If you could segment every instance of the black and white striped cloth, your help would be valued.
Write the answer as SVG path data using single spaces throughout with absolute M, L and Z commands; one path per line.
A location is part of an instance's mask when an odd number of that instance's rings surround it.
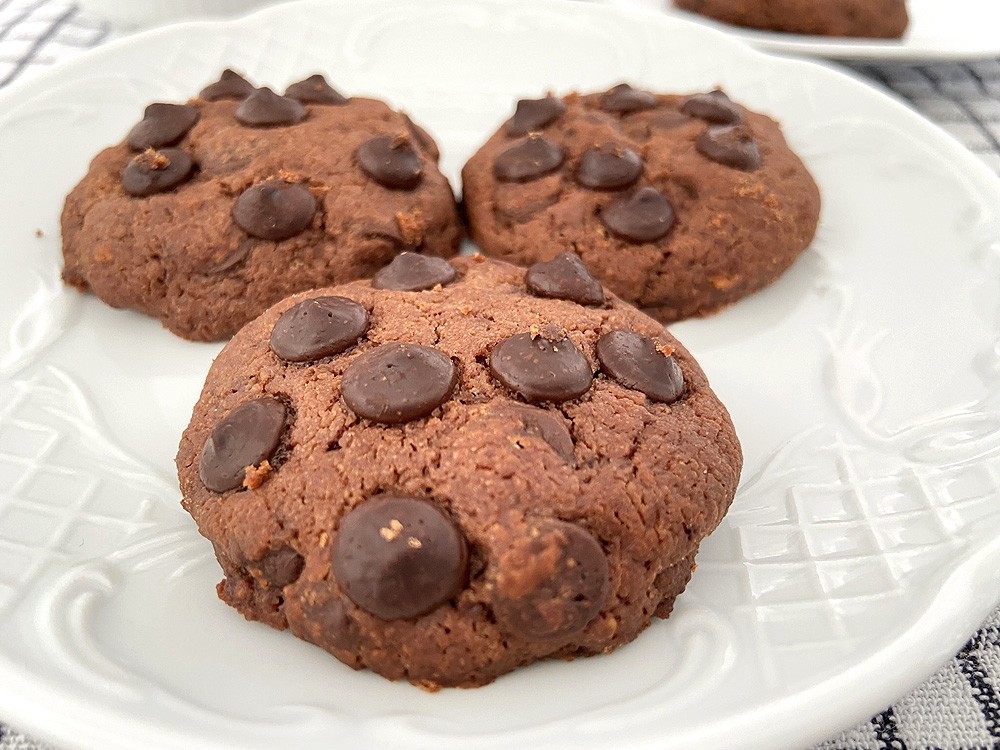
M 812 750 L 1000 750 L 1000 610 L 996 611 L 951 661 L 910 695 L 863 723 L 818 746 Z M 960 63 L 851 65 L 852 71 L 906 98 L 916 110 L 943 127 L 1000 174 L 1000 58 L 965 64 Z M 88 18 L 72 3 L 61 0 L 0 0 L 0 87 L 109 39 L 110 27 L 98 19 Z M 0 724 L 0 750 L 41 750 L 47 748 Z

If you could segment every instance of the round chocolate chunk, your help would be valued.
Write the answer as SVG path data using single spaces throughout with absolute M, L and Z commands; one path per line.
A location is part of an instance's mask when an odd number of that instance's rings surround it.
M 540 440 L 547 444 L 564 462 L 573 463 L 575 459 L 575 449 L 572 437 L 562 418 L 542 409 L 525 405 L 517 405 L 511 407 L 515 420 L 520 423 L 522 435 Z
M 518 101 L 513 117 L 508 121 L 506 128 L 507 135 L 513 137 L 524 136 L 531 132 L 540 130 L 554 122 L 565 113 L 567 107 L 560 99 L 551 96 L 536 100 L 524 99 Z
M 287 410 L 284 404 L 276 398 L 265 396 L 242 404 L 234 409 L 218 423 L 204 444 L 200 459 L 199 474 L 204 485 L 213 492 L 223 493 L 243 486 L 247 468 L 256 466 L 273 457 L 279 445 L 286 424 Z
M 593 375 L 587 360 L 569 339 L 554 340 L 535 333 L 522 333 L 511 337 L 499 343 L 492 351 L 489 357 L 489 366 L 494 377 L 503 385 L 532 403 L 552 402 L 557 403 L 577 398 L 587 392 L 591 386 Z
M 368 329 L 369 317 L 367 310 L 361 305 L 351 300 L 337 296 L 324 296 L 305 300 L 288 309 L 280 316 L 271 333 L 270 348 L 281 359 L 291 362 L 303 362 L 316 360 L 341 353 L 357 343 Z
M 383 424 L 398 424 L 425 417 L 447 401 L 455 387 L 458 377 L 457 368 L 450 358 L 438 350 L 430 347 L 410 344 L 385 344 L 367 352 L 353 361 L 345 371 L 342 383 L 342 395 L 348 407 L 358 416 Z
M 689 115 L 712 123 L 723 124 L 731 124 L 740 122 L 743 118 L 740 110 L 722 90 L 715 90 L 710 92 L 693 95 L 685 100 L 681 107 L 681 111 Z
M 526 182 L 550 173 L 558 169 L 564 161 L 564 154 L 560 147 L 541 136 L 533 133 L 524 140 L 508 148 L 497 157 L 494 164 L 494 174 L 501 182 Z
M 602 370 L 626 388 L 639 390 L 655 401 L 669 404 L 675 401 L 682 395 L 684 388 L 683 374 L 671 352 L 659 347 L 652 338 L 629 331 L 617 330 L 603 335 L 597 342 L 596 351 Z
M 190 179 L 194 170 L 194 162 L 188 154 L 181 149 L 166 148 L 158 151 L 149 149 L 133 158 L 123 171 L 121 180 L 124 192 L 137 197 L 145 197 L 155 194 L 169 191 Z
M 280 241 L 298 235 L 310 224 L 316 209 L 316 201 L 307 188 L 300 184 L 285 182 L 281 180 L 269 180 L 246 189 L 235 202 L 233 212 L 234 222 L 252 236 L 267 240 Z
M 315 74 L 301 81 L 289 85 L 285 92 L 284 96 L 305 103 L 340 105 L 347 103 L 347 99 L 328 84 L 323 76 L 319 74 Z
M 626 240 L 638 243 L 654 241 L 666 235 L 673 226 L 675 219 L 673 208 L 665 197 L 653 187 L 645 187 L 608 205 L 600 214 L 602 222 L 615 235 Z
M 198 97 L 206 101 L 215 101 L 223 99 L 244 99 L 254 91 L 255 87 L 241 75 L 232 70 L 227 68 L 222 73 L 218 81 L 207 86 L 200 93 Z
M 606 111 L 626 114 L 636 111 L 650 109 L 656 106 L 657 99 L 652 93 L 634 88 L 626 82 L 613 87 L 601 95 L 600 102 L 600 108 Z
M 149 148 L 157 148 L 175 144 L 192 128 L 199 118 L 199 112 L 194 106 L 163 103 L 154 103 L 147 106 L 144 111 L 144 118 L 132 128 L 126 139 L 129 147 L 136 151 L 143 151 Z
M 244 125 L 252 127 L 271 127 L 292 125 L 300 122 L 305 118 L 307 111 L 303 105 L 295 99 L 278 95 L 268 88 L 264 87 L 253 92 L 238 106 L 235 112 L 235 117 L 237 121 Z
M 426 500 L 400 495 L 383 495 L 371 498 L 349 511 L 341 520 L 333 545 L 332 568 L 340 587 L 353 602 L 366 611 L 384 620 L 413 618 L 428 613 L 455 596 L 465 587 L 468 574 L 468 547 L 462 532 L 444 512 Z
M 576 180 L 583 186 L 598 190 L 616 190 L 630 186 L 638 180 L 642 172 L 642 161 L 636 152 L 618 144 L 608 143 L 598 147 L 589 149 L 583 153 L 576 171 Z
M 742 125 L 710 126 L 695 142 L 696 150 L 707 158 L 725 166 L 745 171 L 754 171 L 762 165 L 762 158 L 758 147 L 749 131 Z
M 559 520 L 548 520 L 539 523 L 526 538 L 517 541 L 499 558 L 493 598 L 493 608 L 500 626 L 506 633 L 531 641 L 543 641 L 569 637 L 581 631 L 599 614 L 607 599 L 610 589 L 609 566 L 601 544 L 591 533 L 575 524 Z
M 595 306 L 604 304 L 604 295 L 602 286 L 589 272 L 579 257 L 572 253 L 563 253 L 550 261 L 536 263 L 528 269 L 525 276 L 526 286 L 529 292 L 538 297 L 570 300 L 582 305 Z
M 360 146 L 356 153 L 356 158 L 360 167 L 371 179 L 388 188 L 402 190 L 412 190 L 420 183 L 423 172 L 420 158 L 405 135 L 396 136 L 379 136 L 371 139 Z
M 304 568 L 304 560 L 302 556 L 289 546 L 283 546 L 277 549 L 269 550 L 261 560 L 248 563 L 246 567 L 255 580 L 263 587 L 267 589 L 280 589 L 296 581 Z
M 444 286 L 456 279 L 457 272 L 449 262 L 441 258 L 410 252 L 403 252 L 396 256 L 391 263 L 378 271 L 373 277 L 372 286 L 377 289 L 414 292 L 427 290 L 439 285 Z

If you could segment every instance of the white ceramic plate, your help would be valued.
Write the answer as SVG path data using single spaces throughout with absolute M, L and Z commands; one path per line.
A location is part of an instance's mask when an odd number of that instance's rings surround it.
M 697 22 L 734 34 L 744 41 L 762 50 L 785 54 L 854 60 L 894 60 L 905 61 L 938 60 L 969 60 L 1000 55 L 1000 4 L 994 0 L 907 0 L 910 24 L 903 38 L 898 40 L 872 40 L 799 35 L 754 30 L 728 25 L 674 7 L 671 0 L 603 0 L 616 5 L 663 11 L 670 15 Z
M 766 57 L 701 26 L 582 3 L 426 0 L 330 3 L 317 1 L 272 9 L 234 24 L 200 23 L 160 30 L 110 45 L 0 95 L 0 220 L 4 269 L 0 281 L 0 388 L 0 716 L 68 749 L 262 748 L 675 748 L 710 747 L 797 750 L 881 709 L 950 657 L 996 602 L 1000 552 L 1000 183 L 956 142 L 900 105 L 842 75 L 809 63 Z M 207 544 L 179 508 L 172 458 L 216 346 L 186 343 L 139 314 L 115 311 L 61 286 L 58 220 L 62 199 L 100 147 L 121 137 L 151 99 L 182 100 L 228 65 L 244 69 L 257 81 L 280 86 L 319 69 L 348 93 L 378 92 L 405 107 L 439 137 L 450 175 L 511 109 L 514 98 L 554 89 L 599 89 L 623 79 L 666 91 L 700 91 L 721 83 L 738 99 L 778 117 L 821 186 L 825 206 L 816 243 L 776 285 L 715 317 L 676 326 L 732 412 L 747 455 L 743 485 L 729 517 L 703 547 L 696 575 L 674 614 L 613 655 L 524 669 L 480 690 L 428 693 L 350 669 L 292 636 L 246 622 L 214 597 L 220 573 Z

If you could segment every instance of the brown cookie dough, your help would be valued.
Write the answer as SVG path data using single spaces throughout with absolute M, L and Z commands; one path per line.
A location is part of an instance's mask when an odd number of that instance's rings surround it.
M 676 6 L 732 25 L 789 33 L 837 37 L 885 38 L 900 38 L 908 27 L 908 17 L 905 0 L 673 0 Z
M 594 300 L 593 280 L 568 261 L 538 272 L 476 257 L 451 260 L 452 274 L 444 274 L 435 259 L 402 255 L 383 276 L 392 286 L 364 281 L 299 294 L 282 301 L 240 331 L 215 360 L 180 446 L 177 464 L 184 505 L 213 546 L 225 574 L 218 595 L 245 615 L 314 642 L 348 665 L 428 687 L 480 685 L 535 660 L 601 654 L 631 641 L 656 617 L 666 617 L 690 576 L 700 541 L 718 525 L 733 498 L 743 460 L 733 425 L 696 362 L 659 324 L 607 292 Z M 547 282 L 540 297 L 525 280 L 531 272 Z
M 664 322 L 712 313 L 775 281 L 811 242 L 817 225 L 820 202 L 817 187 L 799 158 L 788 148 L 776 121 L 734 103 L 721 91 L 689 96 L 656 95 L 622 84 L 604 93 L 520 101 L 514 114 L 463 168 L 464 199 L 473 239 L 486 253 L 525 265 L 548 260 L 565 251 L 579 254 L 586 265 L 609 289 Z
M 113 307 L 134 309 L 159 319 L 174 333 L 192 340 L 218 340 L 228 337 L 275 302 L 297 291 L 369 276 L 405 249 L 445 257 L 457 253 L 460 232 L 452 189 L 437 167 L 438 149 L 427 134 L 383 102 L 362 98 L 345 99 L 317 75 L 289 87 L 287 97 L 256 87 L 230 70 L 186 105 L 153 103 L 122 144 L 106 149 L 93 160 L 89 172 L 67 197 L 62 219 L 65 282 L 90 291 Z

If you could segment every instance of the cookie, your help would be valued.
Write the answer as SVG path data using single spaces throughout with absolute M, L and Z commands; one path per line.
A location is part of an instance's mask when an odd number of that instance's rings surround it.
M 901 37 L 909 24 L 905 0 L 673 0 L 677 7 L 737 26 L 800 34 L 839 37 L 885 38 L 890 39 Z
M 172 332 L 192 340 L 224 340 L 277 301 L 296 291 L 367 277 L 405 249 L 444 257 L 457 253 L 460 233 L 452 189 L 437 167 L 438 151 L 434 141 L 405 115 L 376 100 L 341 96 L 318 75 L 291 85 L 283 95 L 255 86 L 230 70 L 186 104 L 151 103 L 123 143 L 100 152 L 65 202 L 62 221 L 65 282 L 93 293 L 113 307 L 133 309 L 160 319 Z
M 602 93 L 520 101 L 514 114 L 465 165 L 463 173 L 464 200 L 473 240 L 488 254 L 524 265 L 550 260 L 564 251 L 580 254 L 587 268 L 614 292 L 665 323 L 697 315 L 710 314 L 771 283 L 785 271 L 811 242 L 817 226 L 820 202 L 817 186 L 801 161 L 788 147 L 776 121 L 734 103 L 721 90 L 692 96 L 658 95 L 622 84 Z
M 348 665 L 428 687 L 480 685 L 535 660 L 601 654 L 633 640 L 656 617 L 666 617 L 690 577 L 699 543 L 721 520 L 733 497 L 743 461 L 733 425 L 696 362 L 659 324 L 601 288 L 572 255 L 526 270 L 478 256 L 447 261 L 403 254 L 373 280 L 306 292 L 281 301 L 236 334 L 215 361 L 179 447 L 177 464 L 184 505 L 212 544 L 225 575 L 217 593 L 242 614 L 317 644 Z

